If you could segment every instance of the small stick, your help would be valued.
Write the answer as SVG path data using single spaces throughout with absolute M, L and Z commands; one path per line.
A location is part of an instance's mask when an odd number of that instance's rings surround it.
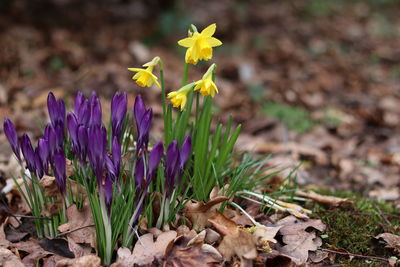
M 367 259 L 373 259 L 388 262 L 388 259 L 381 257 L 371 256 L 367 256 L 359 254 L 355 254 L 348 252 L 344 252 L 333 250 L 321 248 L 320 248 L 317 250 L 333 253 L 343 255 L 355 257 Z
M 94 225 L 90 225 L 79 227 L 75 229 L 70 230 L 59 234 L 58 233 L 57 237 L 60 237 L 76 231 L 89 227 L 93 227 L 96 225 L 92 224 Z

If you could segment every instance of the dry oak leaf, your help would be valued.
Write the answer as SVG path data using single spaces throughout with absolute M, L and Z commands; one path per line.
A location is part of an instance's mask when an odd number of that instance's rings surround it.
M 322 240 L 318 237 L 316 235 L 315 231 L 307 232 L 306 229 L 310 227 L 314 228 L 320 231 L 324 231 L 326 227 L 321 220 L 312 219 L 305 221 L 300 220 L 293 216 L 289 216 L 284 218 L 277 222 L 277 225 L 282 227 L 279 231 L 283 236 L 282 240 L 286 245 L 278 249 L 281 253 L 290 257 L 297 265 L 301 265 L 307 262 L 308 256 L 308 251 L 316 251 L 318 247 L 322 245 Z
M 100 258 L 94 255 L 87 255 L 78 258 L 70 259 L 65 259 L 61 260 L 56 263 L 55 267 L 99 267 L 101 266 L 101 262 Z
M 68 207 L 66 213 L 68 222 L 59 226 L 58 230 L 62 233 L 69 231 L 72 232 L 67 233 L 67 237 L 72 239 L 76 243 L 84 243 L 89 244 L 93 247 L 95 247 L 95 230 L 93 226 L 93 220 L 90 208 L 89 201 L 86 199 L 84 202 L 82 210 L 80 212 L 77 208 L 75 204 Z M 73 231 L 78 228 L 80 230 Z
M 393 249 L 397 255 L 400 255 L 400 236 L 389 233 L 383 233 L 378 235 L 374 238 L 378 239 L 382 239 L 388 244 L 384 247 L 388 248 Z
M 198 230 L 203 230 L 207 223 L 209 218 L 215 214 L 219 208 L 219 204 L 229 199 L 222 196 L 218 196 L 211 199 L 206 203 L 202 202 L 196 202 L 192 200 L 188 201 L 185 206 L 184 211 L 184 216 L 188 218 L 191 222 L 193 226 L 193 229 Z
M 252 266 L 252 262 L 257 256 L 257 252 L 255 243 L 254 243 L 252 234 L 248 231 L 244 229 L 231 220 L 227 218 L 221 213 L 218 212 L 208 220 L 221 235 L 223 235 L 223 239 L 218 247 L 218 251 L 223 255 L 225 259 L 229 261 L 235 255 L 239 257 L 241 261 L 241 266 Z
M 0 248 L 0 266 L 7 267 L 23 267 L 25 266 L 18 257 L 9 250 L 5 248 L 1 247 Z
M 312 191 L 306 192 L 300 190 L 296 190 L 296 195 L 310 199 L 315 201 L 319 203 L 335 207 L 340 206 L 346 205 L 351 203 L 350 199 L 344 198 L 340 198 L 338 197 L 321 195 Z
M 118 254 L 118 258 L 116 266 L 120 266 L 125 267 L 132 266 L 136 264 L 140 266 L 152 264 L 153 260 L 162 260 L 171 249 L 177 235 L 176 231 L 168 231 L 160 234 L 155 242 L 154 240 L 154 236 L 151 232 L 141 236 L 135 245 L 132 254 L 129 249 L 124 247 L 118 249 L 117 254 Z
M 37 261 L 49 255 L 54 254 L 45 250 L 39 245 L 38 240 L 34 239 L 30 239 L 30 240 L 23 242 L 12 243 L 11 246 L 17 249 L 17 250 L 25 252 L 29 254 L 22 259 L 22 263 L 26 266 L 32 266 L 32 267 L 36 266 Z
M 179 267 L 183 266 L 202 267 L 214 267 L 221 266 L 221 260 L 220 255 L 216 254 L 215 252 L 210 250 L 210 248 L 190 247 L 180 248 L 173 249 L 163 265 L 165 267 Z

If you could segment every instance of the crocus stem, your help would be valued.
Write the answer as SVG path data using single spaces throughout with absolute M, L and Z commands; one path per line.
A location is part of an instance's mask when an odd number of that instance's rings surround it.
M 130 241 L 132 236 L 132 232 L 131 229 L 133 228 L 133 224 L 136 217 L 145 198 L 146 193 L 144 192 L 139 200 L 137 204 L 134 212 L 132 216 L 131 217 L 125 232 L 126 239 L 125 240 L 123 243 L 123 246 L 128 246 L 128 244 Z
M 160 209 L 160 214 L 158 219 L 156 225 L 157 228 L 161 229 L 162 223 L 163 223 L 164 215 L 166 200 L 166 192 L 164 191 L 163 193 L 161 206 Z
M 250 215 L 241 207 L 237 204 L 233 202 L 229 202 L 229 204 L 239 209 L 244 215 L 248 217 L 251 222 L 256 226 L 261 226 L 263 225 L 255 221 L 255 219 Z
M 106 246 L 104 258 L 104 262 L 107 266 L 111 264 L 112 252 L 113 251 L 112 244 L 112 236 L 110 219 L 107 212 L 107 209 L 104 197 L 104 192 L 100 192 L 100 201 L 101 211 L 103 219 L 104 228 L 105 232 L 105 238 Z

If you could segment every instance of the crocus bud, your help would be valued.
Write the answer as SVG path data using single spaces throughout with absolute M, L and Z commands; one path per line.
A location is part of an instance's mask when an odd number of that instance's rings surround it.
M 146 182 L 147 187 L 149 185 L 160 162 L 163 155 L 163 143 L 161 142 L 157 142 L 153 147 L 152 151 L 150 152 L 148 166 L 148 172 Z
M 108 212 L 110 212 L 111 202 L 112 202 L 113 188 L 113 182 L 109 177 L 105 177 L 103 180 L 102 184 L 104 195 L 105 202 L 108 210 Z
M 191 150 L 192 146 L 191 136 L 189 135 L 187 135 L 182 145 L 180 153 L 180 168 L 183 169 L 184 169 L 186 163 L 188 159 L 191 154 Z
M 149 132 L 151 127 L 152 117 L 152 109 L 150 108 L 144 113 L 138 126 L 138 130 L 137 147 L 137 153 L 143 148 L 147 148 L 148 143 L 149 139 Z
M 56 152 L 57 150 L 61 150 L 63 149 L 64 139 L 64 124 L 59 121 L 54 125 L 54 128 L 56 136 Z
M 20 149 L 17 133 L 15 127 L 11 121 L 7 118 L 5 118 L 3 126 L 4 132 L 9 142 L 14 153 L 19 161 L 21 162 Z
M 143 116 L 146 111 L 146 108 L 143 100 L 141 96 L 142 95 L 138 95 L 135 100 L 134 107 L 134 115 L 136 123 L 137 127 L 138 126 Z
M 78 127 L 78 135 L 79 153 L 79 158 L 82 162 L 86 161 L 87 152 L 88 148 L 88 128 L 85 126 L 82 125 Z
M 88 138 L 88 153 L 89 161 L 96 176 L 98 183 L 100 183 L 103 177 L 103 173 L 105 165 L 105 157 L 107 156 L 106 152 L 107 140 L 107 136 L 106 129 L 102 126 L 93 126 L 89 128 L 88 135 L 91 138 Z
M 31 143 L 31 141 L 28 135 L 25 132 L 21 138 L 21 147 L 22 153 L 25 159 L 27 166 L 30 171 L 30 172 L 35 173 L 36 170 L 35 165 L 35 153 Z
M 91 114 L 89 122 L 89 126 L 101 126 L 102 124 L 102 111 L 100 101 L 96 93 L 94 91 L 91 96 L 89 101 L 90 109 L 90 114 Z
M 61 193 L 64 194 L 66 193 L 66 159 L 65 155 L 63 151 L 57 151 L 54 155 L 53 159 L 53 163 L 52 165 L 57 185 Z
M 86 99 L 82 92 L 79 91 L 76 96 L 74 102 L 74 112 L 77 116 L 79 113 L 79 111 L 81 108 Z
M 112 135 L 118 137 L 118 139 L 120 138 L 123 125 L 124 121 L 127 111 L 127 97 L 125 92 L 120 94 L 118 93 L 115 94 L 112 100 L 111 108 L 112 126 Z
M 41 179 L 43 177 L 44 173 L 44 166 L 40 156 L 40 153 L 38 147 L 35 150 L 34 154 L 34 158 L 36 173 L 37 177 Z
M 54 95 L 51 91 L 48 95 L 47 103 L 48 109 L 49 114 L 52 125 L 55 126 L 57 122 L 58 123 L 62 124 L 64 126 L 66 112 L 65 109 L 65 105 L 62 99 L 60 98 L 56 100 Z
M 54 129 L 51 124 L 47 124 L 45 128 L 44 134 L 44 138 L 47 140 L 49 149 L 50 157 L 55 153 L 57 146 L 57 135 Z
M 79 152 L 78 133 L 78 124 L 77 119 L 74 113 L 70 112 L 69 112 L 67 116 L 67 126 L 72 143 L 72 151 L 76 154 L 80 153 Z
M 136 190 L 137 194 L 142 190 L 144 183 L 144 177 L 145 167 L 144 162 L 142 156 L 141 156 L 137 158 L 137 159 L 135 167 L 135 176 Z
M 165 172 L 166 183 L 167 195 L 170 196 L 172 192 L 175 181 L 175 178 L 179 169 L 180 158 L 179 153 L 178 144 L 176 140 L 175 140 L 171 142 L 171 143 L 167 148 Z
M 44 172 L 47 174 L 49 173 L 48 169 L 48 165 L 49 161 L 50 151 L 48 141 L 44 138 L 39 138 L 38 140 L 37 149 L 36 149 L 42 163 Z
M 116 136 L 114 136 L 112 146 L 112 160 L 114 167 L 116 171 L 116 177 L 120 176 L 119 175 L 121 162 L 122 153 L 121 155 L 121 146 Z

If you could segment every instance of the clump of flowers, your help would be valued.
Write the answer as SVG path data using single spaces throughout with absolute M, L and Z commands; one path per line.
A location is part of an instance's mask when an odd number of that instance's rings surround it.
M 240 131 L 240 125 L 233 129 L 231 118 L 226 126 L 218 122 L 215 132 L 211 130 L 212 116 L 212 101 L 218 91 L 215 81 L 216 65 L 212 63 L 201 79 L 187 82 L 189 64 L 197 64 L 199 60 L 211 60 L 213 52 L 213 48 L 222 44 L 214 35 L 217 25 L 212 24 L 199 33 L 192 24 L 188 37 L 178 42 L 182 46 L 187 47 L 181 88 L 167 94 L 164 82 L 162 60 L 158 57 L 143 65 L 144 69 L 140 68 L 128 68 L 136 73 L 133 78 L 139 86 L 150 86 L 154 84 L 161 87 L 164 125 L 164 140 L 154 141 L 150 138 L 153 115 L 152 108 L 147 107 L 142 97 L 137 95 L 133 107 L 128 107 L 126 92 L 116 92 L 112 100 L 110 121 L 105 124 L 102 115 L 102 106 L 98 96 L 94 91 L 88 98 L 79 91 L 74 100 L 73 110 L 66 113 L 65 103 L 50 93 L 47 101 L 50 120 L 34 148 L 29 137 L 26 133 L 19 138 L 12 122 L 6 118 L 4 122 L 4 131 L 16 157 L 26 171 L 23 175 L 24 184 L 21 189 L 34 217 L 41 217 L 47 203 L 54 202 L 61 199 L 63 204 L 58 213 L 43 220 L 35 220 L 39 237 L 55 237 L 59 223 L 65 222 L 65 210 L 72 205 L 81 207 L 84 198 L 88 198 L 96 230 L 97 251 L 104 265 L 110 265 L 116 248 L 120 246 L 131 247 L 136 237 L 140 222 L 145 218 L 149 227 L 168 228 L 176 219 L 188 199 L 207 201 L 211 190 L 215 187 L 223 188 L 227 177 L 236 177 L 229 171 L 232 161 L 232 150 Z M 46 177 L 54 177 L 60 195 L 47 197 L 39 182 Z M 85 187 L 85 196 L 76 196 L 70 185 L 72 180 Z M 228 193 L 232 196 L 235 191 L 247 189 L 235 181 L 234 185 Z M 158 65 L 160 73 L 160 80 L 153 72 Z M 72 168 L 72 173 L 67 172 L 67 167 Z M 159 203 L 157 208 L 153 203 Z

